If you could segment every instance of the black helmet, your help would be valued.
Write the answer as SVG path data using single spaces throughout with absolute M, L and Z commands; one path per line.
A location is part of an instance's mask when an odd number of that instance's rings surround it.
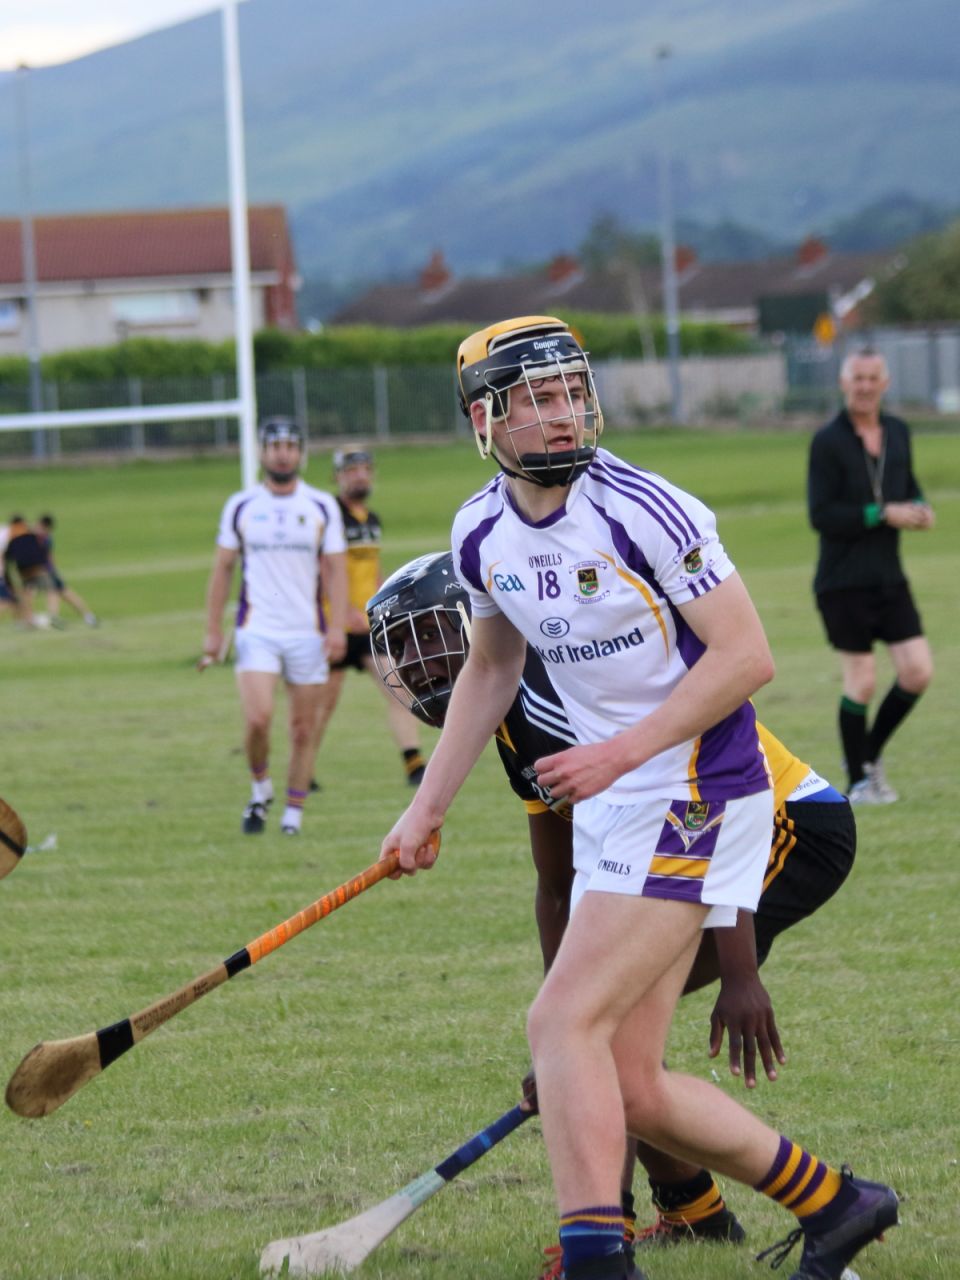
M 554 316 L 525 316 L 493 324 L 469 336 L 460 345 L 457 357 L 458 390 L 461 408 L 469 417 L 471 404 L 483 400 L 486 408 L 485 434 L 477 433 L 477 443 L 483 458 L 493 454 L 503 471 L 545 487 L 569 484 L 584 471 L 594 457 L 603 421 L 587 356 L 567 324 Z M 506 418 L 510 411 L 510 389 L 524 383 L 531 389 L 539 380 L 560 378 L 570 403 L 570 415 L 582 418 L 583 443 L 576 449 L 550 452 L 545 433 L 542 453 L 514 453 L 508 464 L 492 447 L 492 423 Z M 582 376 L 585 409 L 575 416 L 568 378 L 573 375 Z
M 258 427 L 258 437 L 261 449 L 269 443 L 283 440 L 292 441 L 302 448 L 304 442 L 303 431 L 296 421 L 287 417 L 277 416 L 264 419 Z
M 424 723 L 439 728 L 443 724 L 453 685 L 465 659 L 469 640 L 463 623 L 469 616 L 469 594 L 455 575 L 451 552 L 425 554 L 395 571 L 368 602 L 366 608 L 371 637 L 371 650 L 379 676 L 388 690 Z
M 356 447 L 352 448 L 341 448 L 334 451 L 333 456 L 333 465 L 335 473 L 353 466 L 364 465 L 373 465 L 373 455 L 371 451 L 365 448 Z

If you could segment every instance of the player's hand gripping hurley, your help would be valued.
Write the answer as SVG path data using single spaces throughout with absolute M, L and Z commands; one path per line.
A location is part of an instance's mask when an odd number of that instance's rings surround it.
M 215 967 L 138 1013 L 96 1031 L 71 1039 L 38 1043 L 25 1057 L 10 1078 L 6 1091 L 6 1104 L 18 1115 L 35 1119 L 53 1112 L 96 1075 L 165 1022 L 238 973 L 252 965 L 396 870 L 399 856 L 392 853 L 245 946 Z

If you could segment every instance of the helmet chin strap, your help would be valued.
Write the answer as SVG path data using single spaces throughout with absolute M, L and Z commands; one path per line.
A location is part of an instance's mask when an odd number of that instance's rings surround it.
M 554 453 L 529 453 L 518 456 L 520 471 L 511 470 L 495 452 L 494 456 L 501 470 L 510 477 L 521 479 L 544 488 L 567 486 L 582 475 L 593 460 L 596 451 L 594 446 L 584 447 L 574 450 L 558 451 Z
M 298 477 L 299 467 L 289 472 L 281 472 L 264 468 L 267 476 L 277 484 L 286 484 Z

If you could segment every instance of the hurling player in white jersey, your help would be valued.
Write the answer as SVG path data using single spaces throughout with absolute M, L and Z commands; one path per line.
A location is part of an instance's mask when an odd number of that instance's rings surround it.
M 330 661 L 338 661 L 346 650 L 345 625 L 347 602 L 346 549 L 341 514 L 332 495 L 307 485 L 299 476 L 303 453 L 303 435 L 296 422 L 275 417 L 262 423 L 259 430 L 263 482 L 231 496 L 223 508 L 207 595 L 207 625 L 201 669 L 224 651 L 222 619 L 236 562 L 242 561 L 242 579 L 236 615 L 236 673 L 245 723 L 245 749 L 252 780 L 252 798 L 244 812 L 242 830 L 249 835 L 262 833 L 274 790 L 269 769 L 270 734 L 277 681 L 284 677 L 288 696 L 290 748 L 285 809 L 280 823 L 283 834 L 298 835 L 315 761 L 314 728 Z M 325 618 L 321 603 L 320 556 L 325 570 L 322 588 L 329 603 L 329 619 Z
M 443 731 L 416 797 L 383 841 L 382 857 L 399 850 L 401 873 L 433 865 L 445 811 L 516 695 L 527 643 L 536 646 L 581 744 L 536 761 L 539 784 L 574 803 L 574 885 L 570 924 L 528 1017 L 528 1033 L 560 1219 L 563 1276 L 570 1280 L 640 1277 L 624 1247 L 619 1183 L 627 1130 L 659 1149 L 741 1180 L 794 1212 L 805 1244 L 797 1280 L 838 1280 L 852 1256 L 898 1219 L 896 1193 L 829 1166 L 764 1124 L 712 1084 L 668 1071 L 663 1064 L 670 1022 L 704 929 L 734 927 L 739 909 L 755 911 L 762 886 L 773 813 L 770 779 L 749 697 L 773 676 L 772 658 L 752 600 L 719 541 L 713 514 L 694 497 L 596 447 L 602 420 L 588 360 L 568 326 L 554 317 L 523 317 L 490 326 L 462 342 L 456 364 L 462 404 L 484 457 L 493 455 L 502 473 L 459 510 L 453 528 L 453 563 L 470 593 L 473 629 L 469 655 L 451 697 Z

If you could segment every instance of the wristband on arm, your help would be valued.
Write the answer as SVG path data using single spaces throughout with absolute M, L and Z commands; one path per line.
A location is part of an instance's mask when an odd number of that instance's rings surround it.
M 864 508 L 864 519 L 865 527 L 869 529 L 877 527 L 884 523 L 884 508 L 879 504 L 867 504 Z

